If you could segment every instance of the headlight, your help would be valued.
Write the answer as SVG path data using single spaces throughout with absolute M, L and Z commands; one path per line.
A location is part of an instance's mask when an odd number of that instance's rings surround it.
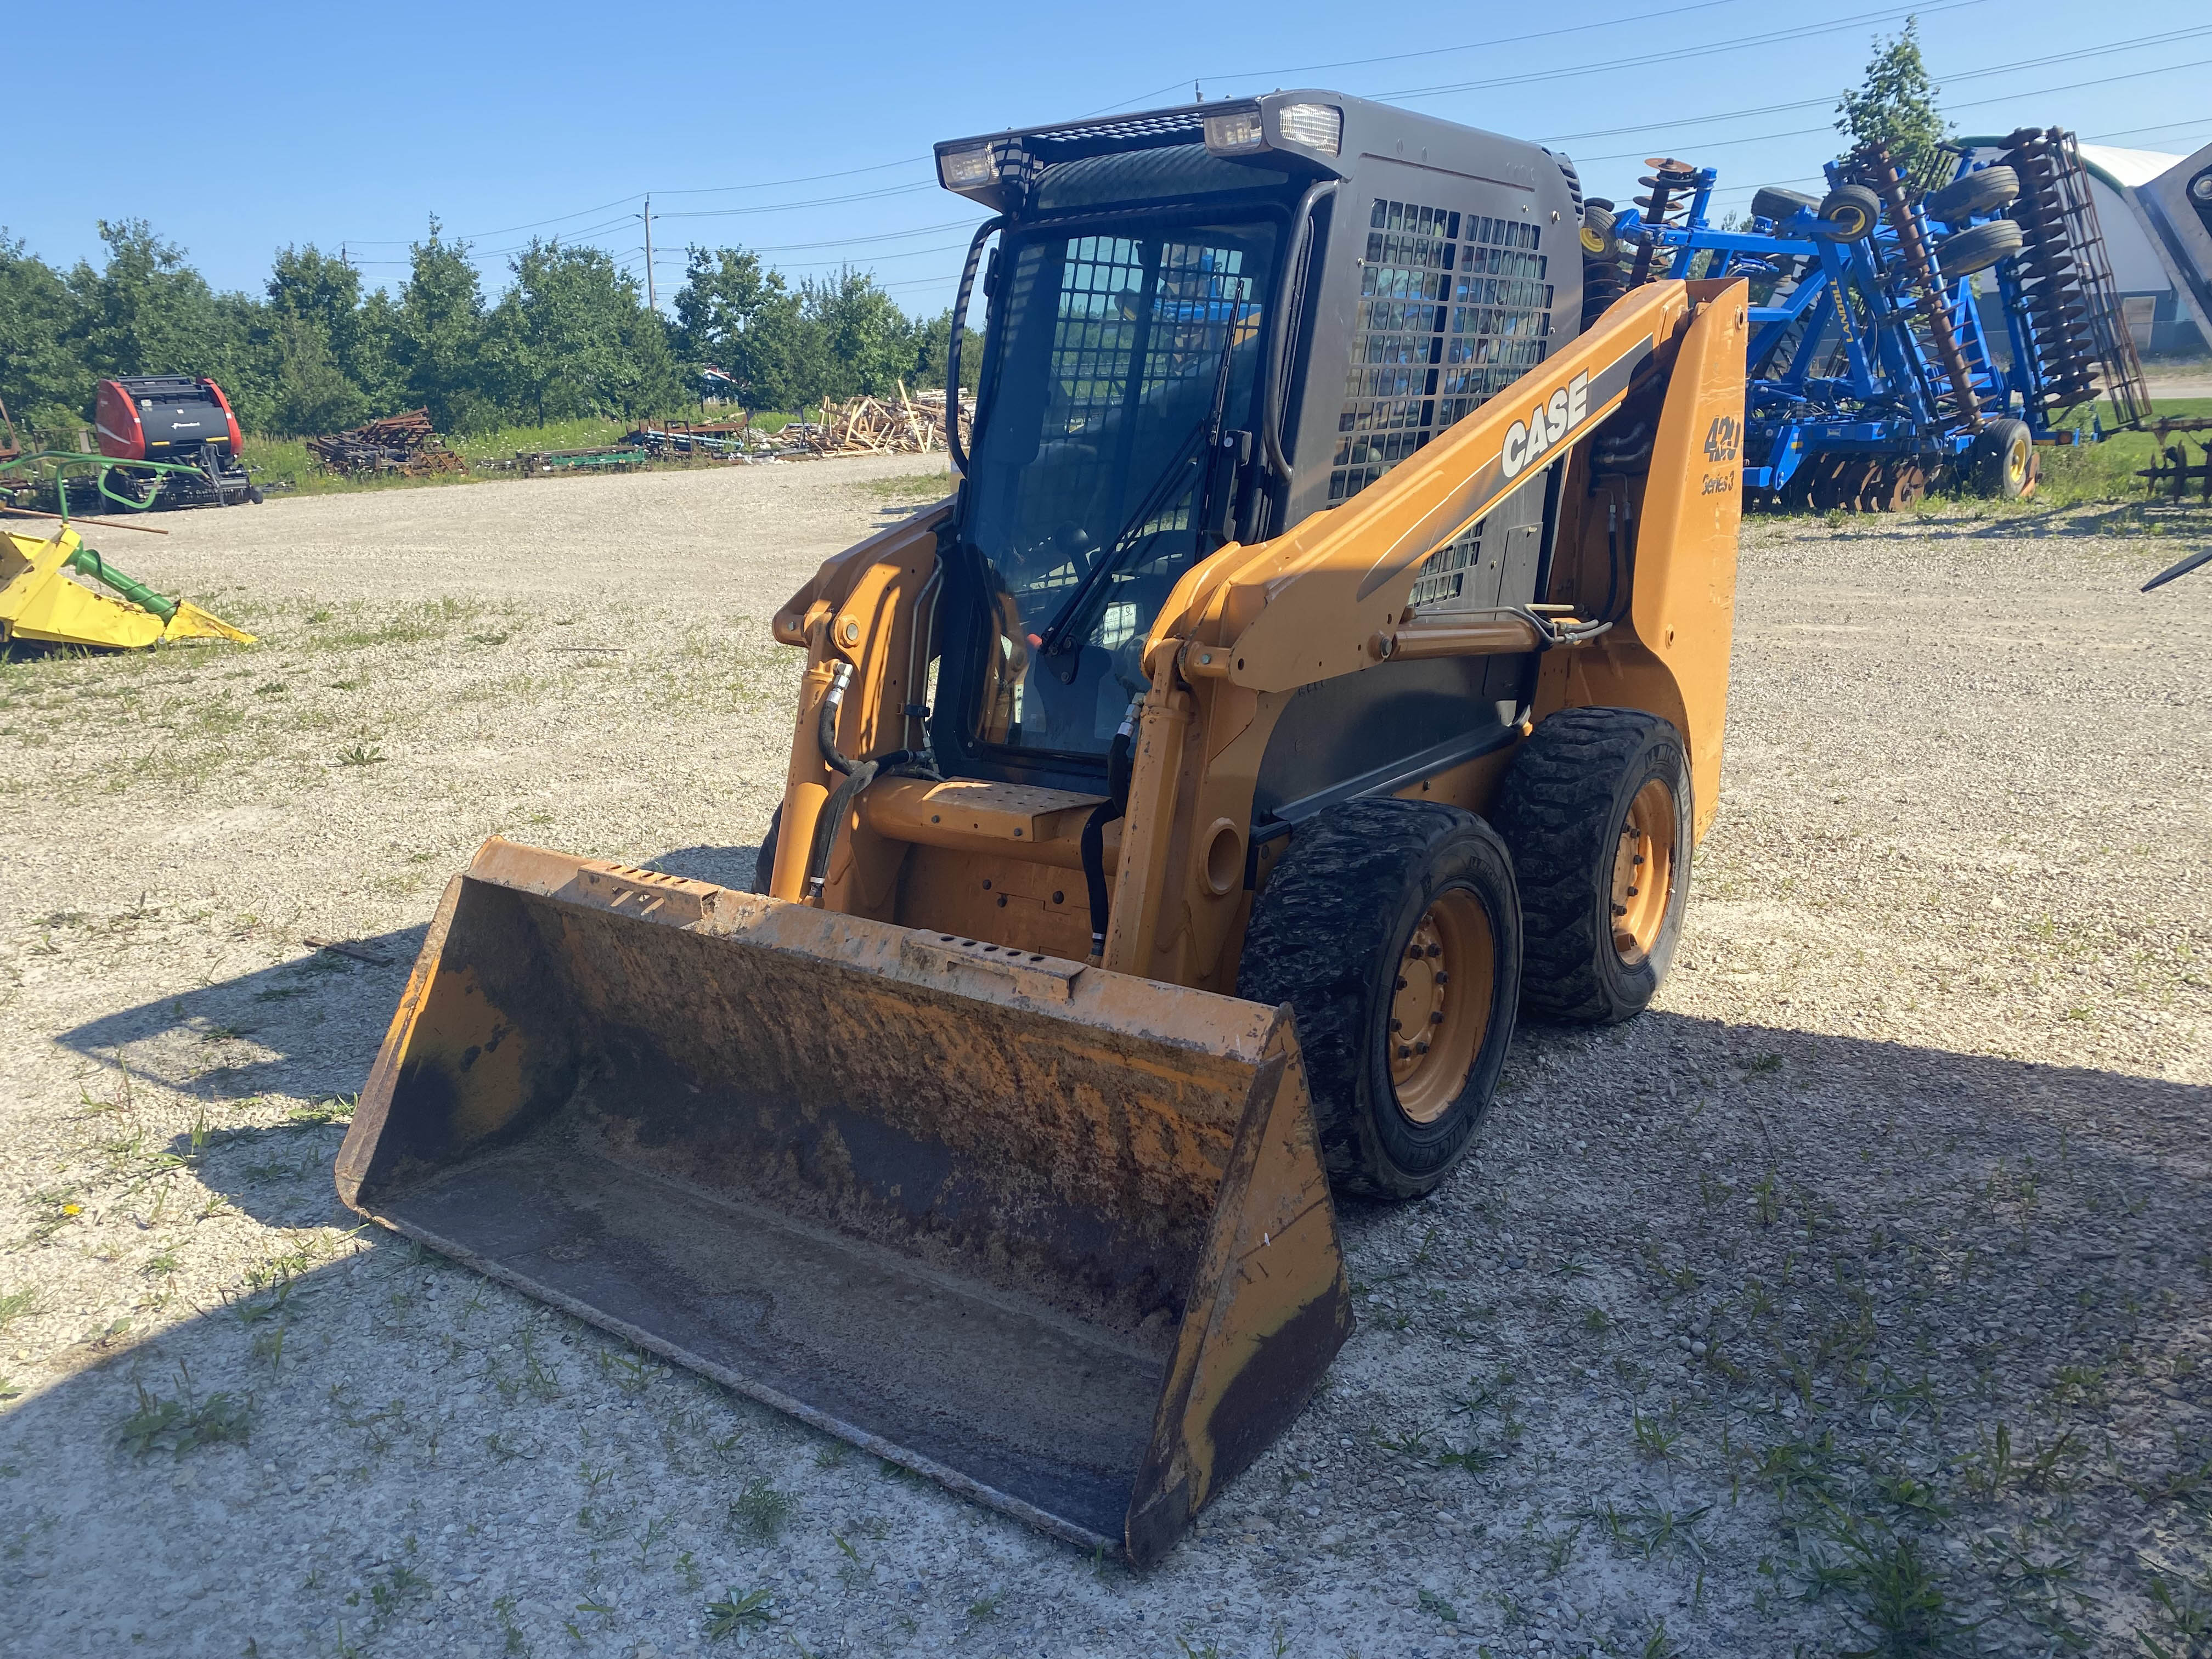
M 1334 155 L 1340 151 L 1343 112 L 1337 107 L 1316 104 L 1303 103 L 1283 106 L 1278 116 L 1280 136 L 1286 141 Z
M 988 185 L 996 181 L 997 171 L 988 145 L 971 149 L 940 153 L 939 160 L 941 183 L 946 188 L 957 191 Z
M 1250 109 L 1205 118 L 1203 139 L 1207 149 L 1215 152 L 1254 150 L 1266 148 L 1266 138 L 1259 111 Z

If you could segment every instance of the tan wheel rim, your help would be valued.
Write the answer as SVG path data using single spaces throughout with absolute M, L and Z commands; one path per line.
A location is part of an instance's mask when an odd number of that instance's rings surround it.
M 1494 987 L 1494 941 L 1488 915 L 1472 891 L 1455 888 L 1439 895 L 1419 921 L 1399 963 L 1388 1033 L 1390 1075 L 1400 1110 L 1415 1124 L 1430 1124 L 1442 1116 L 1461 1093 L 1488 1030 Z
M 1658 940 L 1674 889 L 1677 854 L 1675 801 L 1672 790 L 1662 780 L 1648 781 L 1634 797 L 1620 831 L 1612 882 L 1611 911 L 1614 950 L 1624 963 L 1634 967 L 1645 961 Z

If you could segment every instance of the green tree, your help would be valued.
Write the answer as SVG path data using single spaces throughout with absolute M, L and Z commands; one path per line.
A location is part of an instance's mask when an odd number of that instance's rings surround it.
M 732 377 L 735 400 L 750 410 L 795 409 L 814 373 L 806 360 L 817 344 L 801 318 L 799 297 L 788 289 L 781 273 L 764 269 L 757 254 L 738 248 L 709 249 L 694 245 L 687 250 L 686 281 L 675 296 L 675 350 L 690 370 L 711 364 Z
M 538 422 L 587 412 L 633 414 L 649 403 L 668 404 L 681 397 L 681 389 L 661 320 L 645 308 L 640 284 L 601 249 L 535 240 L 511 263 L 515 279 L 490 318 L 489 356 L 509 406 L 532 414 Z
M 830 278 L 805 280 L 799 290 L 802 314 L 820 333 L 820 385 L 805 387 L 806 398 L 842 398 L 862 393 L 882 396 L 893 392 L 897 381 L 913 377 L 916 368 L 916 328 L 870 275 L 848 266 Z
M 486 395 L 483 359 L 486 327 L 485 310 L 479 277 L 465 242 L 447 240 L 434 215 L 425 240 L 410 245 L 410 272 L 392 319 L 392 354 L 404 396 L 416 405 L 427 407 L 441 430 L 470 430 L 494 423 L 495 412 Z
M 1877 40 L 1860 88 L 1844 93 L 1838 107 L 1837 129 L 1859 145 L 1877 145 L 1887 150 L 1906 179 L 1922 178 L 1948 133 L 1947 125 L 1936 106 L 1936 91 L 1923 60 L 1916 17 L 1908 17 L 1902 31 L 1892 40 Z
M 953 316 L 950 307 L 937 315 L 914 325 L 915 364 L 907 385 L 942 391 L 945 386 Z M 963 389 L 972 393 L 979 387 L 982 358 L 982 340 L 979 332 L 970 331 L 963 338 L 962 380 Z
M 71 342 L 76 332 L 77 301 L 59 273 L 0 231 L 0 398 L 27 443 L 29 428 L 65 425 L 90 416 L 94 376 L 84 367 Z
M 368 401 L 361 389 L 343 370 L 332 349 L 328 326 L 318 317 L 276 312 L 270 329 L 276 359 L 266 426 L 286 435 L 334 432 L 358 424 L 368 413 Z
M 354 387 L 362 410 L 385 414 L 396 408 L 405 390 L 398 382 L 391 356 L 395 319 L 389 298 L 380 290 L 365 302 L 359 272 L 346 261 L 328 256 L 310 244 L 296 249 L 288 244 L 276 253 L 267 284 L 270 337 L 289 349 L 280 353 L 274 374 L 283 375 L 283 363 L 313 349 L 303 343 L 317 336 L 328 366 Z M 295 319 L 313 325 L 307 333 L 281 325 L 284 319 Z
M 185 262 L 183 249 L 161 240 L 145 220 L 135 219 L 118 222 L 99 222 L 98 231 L 109 250 L 106 265 L 98 271 L 82 260 L 66 279 L 78 303 L 73 337 L 82 362 L 95 377 L 161 374 L 205 374 L 221 380 L 234 368 L 244 341 L 232 334 L 239 318 L 226 315 L 204 277 Z

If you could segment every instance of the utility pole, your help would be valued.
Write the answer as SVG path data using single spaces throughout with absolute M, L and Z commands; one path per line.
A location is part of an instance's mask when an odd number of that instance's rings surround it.
M 657 310 L 657 301 L 654 284 L 653 256 L 651 228 L 650 195 L 645 198 L 643 218 L 644 223 L 644 245 L 647 270 L 649 309 Z

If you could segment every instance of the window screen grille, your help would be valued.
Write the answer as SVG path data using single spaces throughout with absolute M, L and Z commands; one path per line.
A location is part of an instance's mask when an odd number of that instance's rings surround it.
M 1468 572 L 1479 565 L 1482 556 L 1482 536 L 1486 520 L 1480 520 L 1463 529 L 1423 562 L 1409 598 L 1410 607 L 1447 606 L 1463 594 Z
M 1346 390 L 1328 495 L 1331 504 L 1347 499 L 1544 359 L 1553 297 L 1536 224 L 1377 198 L 1372 204 Z

